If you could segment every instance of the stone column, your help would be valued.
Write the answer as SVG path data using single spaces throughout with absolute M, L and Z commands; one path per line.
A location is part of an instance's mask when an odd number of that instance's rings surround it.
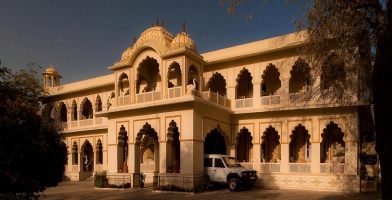
M 285 144 L 281 144 L 281 158 L 280 173 L 289 173 L 289 143 Z
M 253 87 L 253 108 L 260 108 L 261 104 L 261 98 L 260 98 L 261 96 L 260 92 L 261 88 L 260 89 L 260 84 L 258 83 L 259 84 L 254 84 Z

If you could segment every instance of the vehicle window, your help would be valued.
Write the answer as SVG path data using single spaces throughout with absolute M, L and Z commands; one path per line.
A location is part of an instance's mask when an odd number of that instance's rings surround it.
M 212 167 L 212 160 L 214 159 L 210 158 L 204 158 L 204 167 Z
M 224 168 L 225 167 L 223 163 L 222 159 L 218 158 L 213 159 L 215 160 L 215 165 L 213 166 L 220 168 Z
M 225 162 L 225 164 L 229 167 L 241 167 L 241 165 L 236 158 L 232 157 L 225 157 L 223 158 Z

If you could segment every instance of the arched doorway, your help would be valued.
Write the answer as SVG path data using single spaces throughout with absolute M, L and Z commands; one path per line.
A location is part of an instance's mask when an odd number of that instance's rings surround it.
M 204 146 L 204 154 L 221 154 L 226 155 L 226 143 L 228 140 L 222 130 L 221 130 L 219 124 L 218 127 L 210 132 L 211 133 L 208 133 L 205 139 Z
M 137 134 L 135 145 L 135 173 L 139 173 L 142 171 L 144 172 L 159 173 L 159 144 L 158 135 L 156 131 L 152 128 L 150 124 L 146 123 L 143 127 Z M 146 182 L 149 178 L 147 173 L 147 177 Z
M 82 155 L 83 153 L 81 160 L 82 158 L 82 167 L 83 167 L 81 171 L 87 172 L 91 172 L 91 174 L 93 170 L 94 172 L 94 163 L 93 165 L 94 156 L 93 149 L 91 143 L 86 139 L 82 146 L 81 151 L 82 149 Z

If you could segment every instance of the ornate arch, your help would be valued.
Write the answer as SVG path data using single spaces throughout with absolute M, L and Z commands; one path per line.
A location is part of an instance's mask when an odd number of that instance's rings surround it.
M 246 70 L 245 66 L 239 73 L 237 76 L 236 81 L 237 85 L 236 83 L 236 89 L 238 86 L 238 82 L 240 79 L 242 74 L 245 72 L 249 73 L 249 74 L 251 78 L 251 82 L 253 85 L 253 78 L 251 74 L 247 68 Z
M 144 79 L 147 83 L 147 91 L 153 91 L 158 86 L 157 84 L 161 79 L 160 70 L 160 66 L 157 60 L 157 59 L 154 58 L 147 55 L 146 58 L 141 61 L 138 66 L 137 69 L 136 77 L 135 82 L 135 89 L 136 93 L 140 93 L 140 82 Z M 152 62 L 153 67 L 151 67 L 147 70 L 145 70 L 146 75 L 140 70 L 145 68 L 142 66 L 147 62 Z M 152 71 L 155 70 L 156 68 L 156 71 Z
M 270 125 L 270 126 L 266 128 L 266 129 L 263 133 L 262 138 L 261 136 L 262 142 L 261 141 L 263 156 L 262 158 L 268 161 L 269 162 L 276 162 L 277 159 L 280 159 L 280 138 L 279 134 L 276 130 L 275 128 Z
M 142 126 L 144 127 L 138 131 L 140 132 L 137 133 L 136 139 L 136 143 L 139 144 L 140 144 L 144 135 L 148 135 L 147 132 L 147 131 L 151 131 L 150 130 L 155 132 L 156 134 L 156 132 L 152 127 L 151 129 L 151 125 L 146 122 L 146 124 Z M 151 136 L 149 134 L 149 137 L 152 137 L 154 140 L 158 141 L 158 137 L 157 135 Z
M 95 110 L 94 108 L 95 112 L 102 111 L 102 100 L 99 94 L 98 94 L 95 101 Z
M 247 128 L 244 126 L 237 134 L 236 136 L 235 145 L 238 145 L 238 141 L 241 136 L 241 134 L 246 133 L 244 132 L 248 132 L 250 134 L 249 137 L 250 135 L 250 140 L 252 144 L 253 147 L 253 137 Z
M 86 138 L 81 147 L 81 150 L 83 150 L 88 143 L 90 144 L 93 149 L 94 152 L 94 148 L 91 142 L 87 139 Z
M 169 123 L 169 126 L 167 130 L 167 140 L 173 141 L 173 136 L 174 132 L 176 129 L 177 128 L 178 130 L 176 122 L 174 120 L 170 120 L 172 121 Z
M 219 79 L 223 80 L 223 81 L 224 92 L 222 93 L 218 93 L 221 94 L 226 94 L 227 92 L 227 87 L 226 89 L 227 84 L 225 79 L 224 76 L 223 77 L 220 73 L 216 72 L 212 75 L 212 76 L 207 83 L 207 88 L 211 88 L 212 87 L 211 85 L 214 80 L 219 80 Z M 220 88 L 218 89 L 213 90 L 215 91 L 211 90 L 211 91 L 216 92 L 215 90 L 219 90 L 223 89 L 218 86 Z
M 170 75 L 171 74 L 173 74 L 173 70 L 174 71 L 177 81 L 177 86 L 182 86 L 182 73 L 181 66 L 178 62 L 174 61 L 170 64 L 170 65 L 167 72 L 166 77 L 167 82 L 164 84 L 168 84 L 169 83 Z M 169 87 L 169 85 L 166 86 Z
M 220 126 L 220 124 L 217 124 L 217 127 L 212 130 L 215 130 L 223 137 L 225 141 L 225 145 L 228 146 L 230 145 L 230 140 L 229 138 Z M 208 134 L 206 134 L 204 138 L 204 143 L 205 141 L 205 140 Z

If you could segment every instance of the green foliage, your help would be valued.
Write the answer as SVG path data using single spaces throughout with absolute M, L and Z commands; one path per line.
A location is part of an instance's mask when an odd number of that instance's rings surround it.
M 30 64 L 28 70 L 22 70 L 18 73 L 12 74 L 10 70 L 1 66 L 0 75 L 0 128 L 1 132 L 0 137 L 0 194 L 7 195 L 24 195 L 32 197 L 36 197 L 47 188 L 56 186 L 61 181 L 65 171 L 64 164 L 66 160 L 67 149 L 63 141 L 63 135 L 54 120 L 45 119 L 38 113 L 40 109 L 40 96 L 44 90 L 39 79 L 36 76 L 37 72 L 33 70 L 34 65 Z
M 109 187 L 107 176 L 107 174 L 106 170 L 105 170 L 98 172 L 96 171 L 94 175 L 94 186 L 100 188 Z

